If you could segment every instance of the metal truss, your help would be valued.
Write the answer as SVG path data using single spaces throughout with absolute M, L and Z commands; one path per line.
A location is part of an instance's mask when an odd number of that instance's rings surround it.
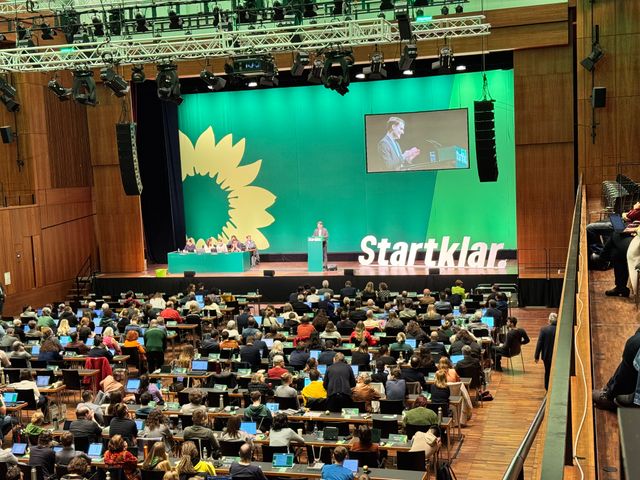
M 72 70 L 80 68 L 97 68 L 114 64 L 122 65 L 155 62 L 165 59 L 178 61 L 239 55 L 272 54 L 302 49 L 312 51 L 334 46 L 355 46 L 391 43 L 400 41 L 398 26 L 382 18 L 377 18 L 308 25 L 290 26 L 234 31 L 217 31 L 189 35 L 179 34 L 157 38 L 120 38 L 97 42 L 63 45 L 18 48 L 0 51 L 0 71 L 25 72 Z M 484 16 L 434 20 L 429 23 L 414 24 L 414 34 L 418 40 L 425 39 L 448 38 L 488 34 L 490 25 L 483 23 Z

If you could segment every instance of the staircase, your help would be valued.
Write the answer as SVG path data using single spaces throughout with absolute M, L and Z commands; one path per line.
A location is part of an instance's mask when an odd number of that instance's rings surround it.
M 91 254 L 83 263 L 75 277 L 73 283 L 66 296 L 65 303 L 69 304 L 74 310 L 86 306 L 86 299 L 90 297 L 96 272 L 93 263 Z

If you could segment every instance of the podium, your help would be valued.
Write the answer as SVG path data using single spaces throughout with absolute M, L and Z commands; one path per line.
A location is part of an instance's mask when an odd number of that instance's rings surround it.
M 308 272 L 323 272 L 323 261 L 324 257 L 323 252 L 323 244 L 325 240 L 323 237 L 318 236 L 316 237 L 308 237 Z

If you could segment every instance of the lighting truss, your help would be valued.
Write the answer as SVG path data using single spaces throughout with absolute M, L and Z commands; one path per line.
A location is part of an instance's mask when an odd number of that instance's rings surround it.
M 63 45 L 28 47 L 0 50 L 0 71 L 43 71 L 72 70 L 79 67 L 100 68 L 110 64 L 126 65 L 172 59 L 178 61 L 207 58 L 259 54 L 273 54 L 295 50 L 318 50 L 330 45 L 347 45 L 351 46 L 383 44 L 401 41 L 397 25 L 381 18 L 374 18 L 310 25 L 288 26 L 236 31 L 218 31 L 187 35 L 183 34 L 165 35 L 160 38 L 111 38 L 104 41 L 83 43 L 79 45 Z M 417 40 L 452 38 L 468 36 L 489 35 L 490 25 L 484 22 L 485 16 L 475 16 L 435 19 L 430 22 L 413 24 L 413 32 Z M 292 45 L 291 37 L 296 34 L 301 41 Z

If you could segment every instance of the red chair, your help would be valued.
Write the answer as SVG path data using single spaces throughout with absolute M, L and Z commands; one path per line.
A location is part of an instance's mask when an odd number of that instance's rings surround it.
M 97 385 L 98 385 L 98 389 L 101 389 L 100 383 L 103 379 L 112 374 L 112 368 L 107 358 L 103 357 L 88 357 L 85 361 L 85 368 L 90 369 L 99 370 L 100 372 L 95 380 Z M 92 379 L 89 377 L 87 377 L 83 380 L 83 384 L 88 385 L 86 386 L 90 388 Z

